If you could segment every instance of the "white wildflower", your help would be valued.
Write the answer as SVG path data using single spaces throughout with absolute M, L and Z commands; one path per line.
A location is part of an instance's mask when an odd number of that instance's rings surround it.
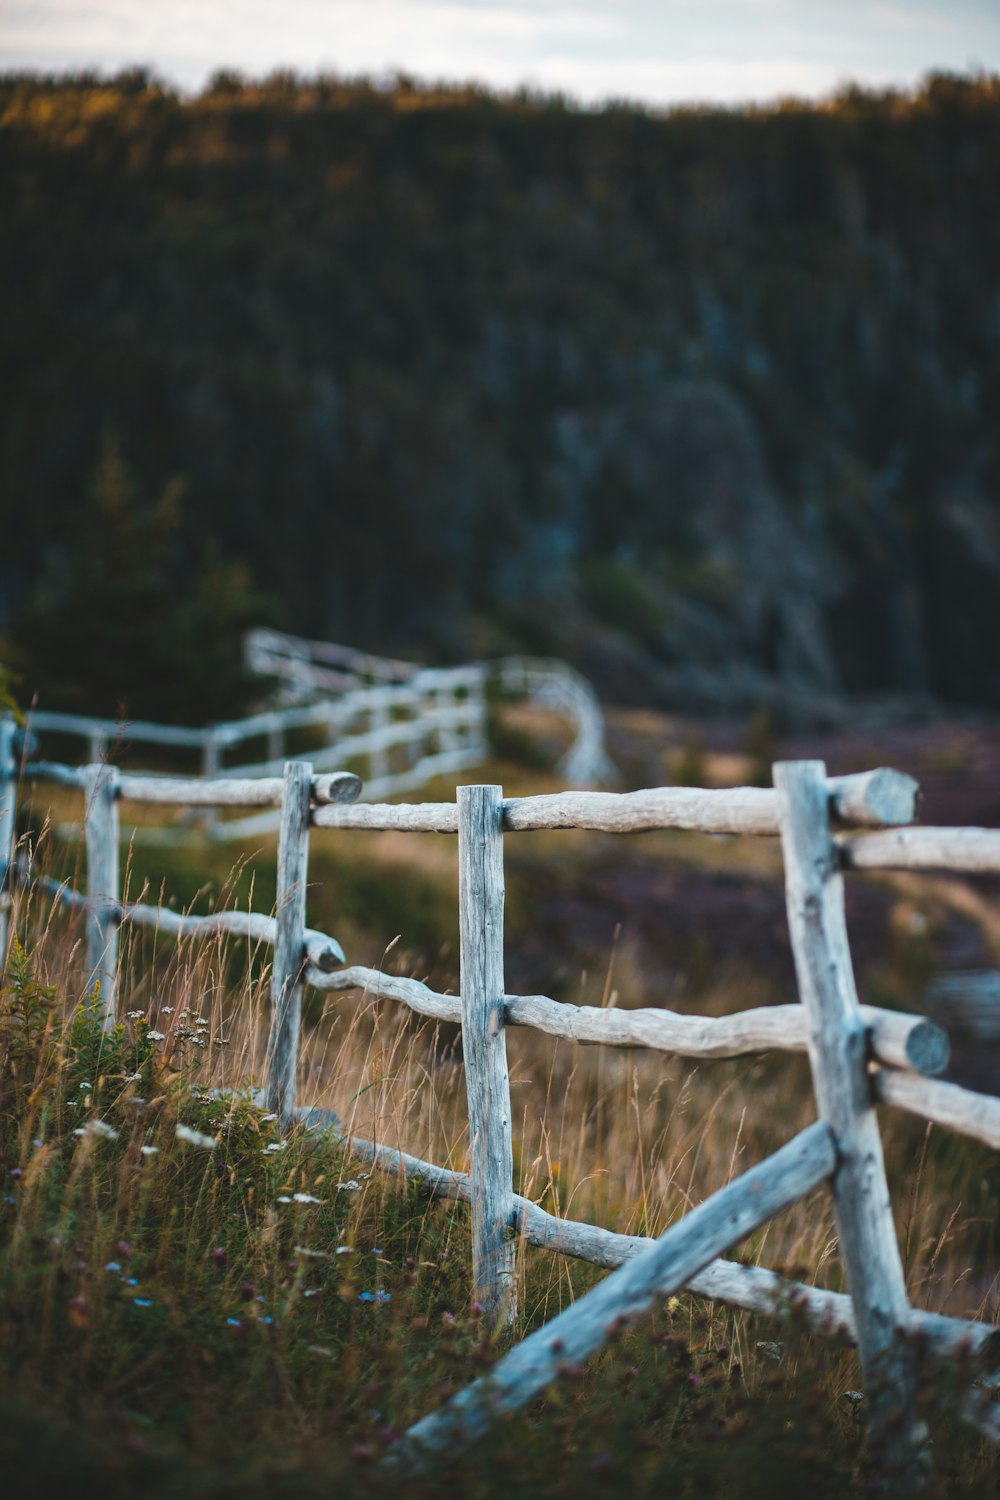
M 336 1248 L 334 1253 L 338 1256 L 342 1255 L 353 1254 L 354 1252 L 354 1246 L 344 1245 L 336 1247 Z
M 176 1137 L 181 1140 L 204 1149 L 213 1149 L 217 1144 L 217 1137 L 203 1133 L 183 1124 L 177 1124 L 176 1129 Z
M 105 1121 L 98 1119 L 93 1119 L 88 1121 L 84 1127 L 79 1128 L 74 1131 L 74 1136 L 92 1136 L 109 1140 L 118 1140 L 119 1132 Z
M 274 1153 L 285 1149 L 287 1143 L 283 1142 L 273 1142 L 268 1144 L 265 1149 L 264 1154 Z
M 320 1204 L 322 1200 L 310 1194 L 300 1192 L 296 1192 L 293 1196 L 293 1201 L 300 1204 Z
M 337 1184 L 337 1190 L 342 1191 L 355 1192 L 360 1191 L 360 1185 L 358 1181 L 352 1179 Z
M 137 1071 L 124 1076 L 124 1083 L 130 1083 L 140 1081 L 142 1076 L 140 1071 Z
M 145 1018 L 145 1012 L 141 1010 L 133 1010 L 127 1012 L 127 1018 L 136 1020 Z
M 158 1153 L 159 1149 L 157 1146 L 144 1144 L 140 1147 L 140 1151 L 143 1156 L 150 1156 Z
M 147 1040 L 157 1042 L 165 1040 L 165 1034 L 156 1030 L 152 1029 L 146 1033 Z
M 164 1004 L 161 1008 L 164 1014 L 170 1015 L 174 1013 L 174 1007 L 165 1005 Z

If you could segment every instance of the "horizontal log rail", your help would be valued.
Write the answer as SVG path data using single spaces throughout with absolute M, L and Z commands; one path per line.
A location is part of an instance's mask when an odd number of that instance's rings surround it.
M 62 903 L 87 915 L 87 971 L 100 974 L 106 1024 L 114 1025 L 117 928 L 126 922 L 178 937 L 238 936 L 274 947 L 267 1095 L 284 1122 L 340 1130 L 330 1112 L 294 1106 L 302 984 L 333 993 L 356 989 L 404 1004 L 420 1016 L 463 1026 L 474 1179 L 383 1146 L 349 1139 L 350 1150 L 471 1205 L 477 1297 L 503 1321 L 516 1306 L 510 1228 L 530 1245 L 581 1258 L 612 1272 L 605 1282 L 507 1355 L 491 1373 L 410 1431 L 398 1452 L 415 1462 L 458 1433 L 468 1441 L 502 1408 L 516 1409 L 557 1372 L 607 1341 L 609 1324 L 633 1317 L 661 1292 L 683 1285 L 700 1295 L 769 1314 L 797 1309 L 813 1329 L 855 1340 L 861 1356 L 874 1440 L 890 1435 L 892 1411 L 908 1411 L 891 1457 L 917 1476 L 923 1429 L 913 1406 L 906 1332 L 918 1335 L 937 1356 L 984 1355 L 1000 1368 L 1000 1333 L 987 1325 L 923 1313 L 908 1307 L 873 1107 L 877 1100 L 1000 1149 L 1000 1101 L 939 1081 L 948 1059 L 947 1035 L 927 1019 L 858 1004 L 844 919 L 841 870 L 946 868 L 971 873 L 1000 872 L 1000 830 L 912 828 L 918 788 L 911 778 L 887 769 L 830 778 L 819 761 L 775 767 L 776 788 L 656 788 L 630 793 L 571 792 L 503 799 L 500 787 L 470 788 L 457 801 L 468 811 L 472 792 L 491 810 L 492 864 L 482 863 L 479 824 L 461 824 L 458 803 L 357 803 L 361 780 L 320 757 L 363 747 L 373 760 L 368 795 L 383 795 L 430 765 L 465 766 L 479 710 L 470 702 L 438 699 L 431 737 L 400 771 L 389 753 L 408 738 L 406 726 L 387 713 L 381 687 L 360 689 L 372 721 L 309 764 L 284 761 L 285 777 L 240 775 L 220 769 L 215 736 L 211 774 L 201 778 L 126 774 L 99 763 L 83 769 L 33 761 L 26 773 L 85 794 L 89 897 L 43 875 L 33 879 Z M 769 1006 L 717 1017 L 681 1014 L 659 1006 L 630 1010 L 559 1003 L 546 996 L 504 994 L 502 952 L 503 877 L 501 833 L 566 828 L 625 833 L 673 829 L 722 835 L 782 836 L 790 926 L 803 1004 Z M 653 1049 L 705 1060 L 779 1050 L 810 1054 L 821 1122 L 652 1241 L 558 1218 L 512 1192 L 504 1030 L 510 1024 L 579 1043 Z M 468 870 L 483 871 L 459 885 L 463 970 L 478 974 L 476 997 L 440 994 L 417 980 L 345 963 L 339 942 L 305 926 L 306 859 L 310 828 L 459 833 Z M 281 813 L 277 918 L 233 910 L 197 916 L 118 898 L 118 805 L 124 803 L 249 810 L 249 815 L 204 828 L 201 836 L 228 837 L 268 831 Z M 853 1296 L 788 1283 L 773 1272 L 720 1259 L 721 1251 L 825 1178 L 831 1178 L 841 1250 Z M 275 716 L 260 715 L 255 726 L 274 750 L 282 746 Z M 965 1416 L 990 1437 L 1000 1423 L 968 1401 Z M 6 866 L 31 884 L 32 873 L 0 848 Z M 14 765 L 3 756 L 2 793 L 15 787 Z M 493 956 L 488 966 L 468 967 L 485 942 Z M 891 1356 L 891 1380 L 879 1385 L 882 1355 Z M 880 1239 L 869 1234 L 872 1205 L 881 1216 Z
M 932 827 L 906 828 L 841 838 L 837 842 L 843 868 L 851 870 L 947 870 L 968 874 L 1000 873 L 1000 829 Z
M 509 1351 L 489 1372 L 408 1430 L 388 1461 L 395 1467 L 421 1468 L 436 1452 L 454 1454 L 483 1434 L 502 1412 L 519 1410 L 566 1368 L 587 1358 L 638 1317 L 648 1312 L 658 1299 L 680 1289 L 719 1255 L 829 1178 L 836 1168 L 837 1156 L 832 1130 L 823 1122 L 812 1125 L 769 1158 L 711 1196 L 663 1233 L 654 1243 Z
M 880 1070 L 875 1073 L 873 1083 L 875 1094 L 880 1101 L 982 1142 L 996 1150 L 1000 1150 L 1000 1098 L 984 1095 L 957 1085 L 936 1079 L 905 1077 L 894 1072 Z
M 674 829 L 716 834 L 777 836 L 779 829 L 777 792 L 766 788 L 700 789 L 665 787 L 626 793 L 572 792 L 504 799 L 503 826 L 505 832 L 567 829 L 627 833 Z M 882 769 L 828 780 L 831 815 L 839 822 L 867 827 L 910 822 L 915 815 L 917 783 L 903 773 Z M 451 802 L 409 805 L 365 803 L 351 808 L 316 809 L 312 822 L 319 827 L 386 829 L 446 833 L 458 832 L 457 808 Z
M 203 939 L 221 935 L 245 937 L 255 942 L 273 946 L 276 939 L 277 925 L 274 918 L 253 912 L 226 911 L 202 915 L 176 912 L 167 907 L 117 901 L 96 902 L 51 877 L 19 867 L 19 873 L 27 884 L 46 890 L 61 904 L 71 909 L 85 912 L 99 905 L 119 921 L 150 928 L 174 937 Z M 345 956 L 340 943 L 329 935 L 307 928 L 304 931 L 306 972 L 325 973 L 343 964 Z
M 541 996 L 504 995 L 504 1019 L 508 1025 L 531 1028 L 579 1043 L 654 1049 L 688 1057 L 725 1058 L 773 1050 L 804 1053 L 807 1049 L 806 1019 L 800 1004 L 778 1004 L 712 1018 L 650 1007 L 633 1010 L 573 1005 Z M 947 1035 L 941 1028 L 924 1018 L 872 1007 L 862 1007 L 862 1014 L 869 1029 L 872 1055 L 888 1066 L 933 1076 L 945 1070 L 949 1054 Z M 360 966 L 352 966 L 335 972 L 306 974 L 306 982 L 323 991 L 364 990 L 377 999 L 396 999 L 420 1015 L 447 1022 L 461 1022 L 461 996 L 437 993 L 419 981 Z
M 226 778 L 176 777 L 149 775 L 120 774 L 115 785 L 115 797 L 120 801 L 199 808 L 206 807 L 281 807 L 283 778 Z M 339 771 L 312 777 L 311 800 L 314 805 L 343 804 L 356 800 L 362 789 L 361 779 L 352 772 Z M 85 790 L 86 768 L 76 768 L 48 762 L 33 762 L 26 765 L 23 773 L 26 780 L 48 781 L 72 789 Z
M 671 829 L 728 834 L 777 835 L 780 831 L 777 793 L 771 788 L 698 789 L 679 787 L 665 787 L 627 793 L 570 792 L 506 800 L 504 808 L 504 829 L 510 831 L 571 828 L 624 833 Z M 866 826 L 896 825 L 914 821 L 918 786 L 911 777 L 884 767 L 869 772 L 827 779 L 831 816 L 836 822 Z
M 803 1317 L 813 1332 L 854 1342 L 857 1335 L 851 1296 L 820 1288 L 785 1277 L 767 1268 L 716 1258 L 685 1282 L 685 1289 L 701 1297 L 767 1316 Z M 656 1242 L 650 1237 L 629 1235 L 553 1215 L 522 1195 L 514 1194 L 515 1228 L 526 1244 L 613 1270 L 641 1254 Z M 353 1156 L 423 1185 L 429 1194 L 458 1201 L 471 1201 L 471 1182 L 469 1174 L 441 1167 L 389 1146 L 341 1131 L 337 1117 L 331 1111 L 302 1105 L 295 1110 L 298 1122 L 312 1132 L 331 1131 Z M 936 1358 L 970 1357 L 995 1362 L 1000 1372 L 1000 1328 L 986 1323 L 911 1308 L 910 1329 Z M 991 1378 L 991 1383 L 1000 1384 L 1000 1373 Z

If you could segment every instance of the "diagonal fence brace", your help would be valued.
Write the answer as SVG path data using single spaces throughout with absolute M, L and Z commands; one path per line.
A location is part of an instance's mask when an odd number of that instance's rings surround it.
M 776 1153 L 712 1196 L 661 1235 L 649 1250 L 630 1261 L 510 1351 L 491 1371 L 412 1427 L 386 1461 L 388 1467 L 422 1469 L 437 1455 L 453 1456 L 479 1438 L 500 1415 L 518 1410 L 570 1365 L 578 1363 L 612 1340 L 633 1319 L 650 1310 L 657 1300 L 679 1289 L 717 1256 L 832 1176 L 838 1164 L 833 1132 L 821 1121 L 807 1128 Z

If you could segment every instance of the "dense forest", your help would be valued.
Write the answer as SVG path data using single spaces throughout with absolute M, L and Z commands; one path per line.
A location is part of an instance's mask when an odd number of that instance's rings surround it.
M 445 661 L 518 648 L 567 654 L 618 699 L 684 708 L 834 719 L 861 697 L 1000 708 L 1000 78 L 932 76 L 913 95 L 846 90 L 826 103 L 733 111 L 578 110 L 559 98 L 279 75 L 259 83 L 222 75 L 191 100 L 138 71 L 116 78 L 0 79 L 0 262 L 6 295 L 0 346 L 0 627 L 24 697 L 59 706 L 203 720 L 236 711 L 249 689 L 239 669 L 238 630 L 257 619 L 316 636 Z

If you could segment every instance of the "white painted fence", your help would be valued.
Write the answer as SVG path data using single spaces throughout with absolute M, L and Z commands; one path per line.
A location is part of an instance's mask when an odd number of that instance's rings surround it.
M 411 1429 L 388 1461 L 404 1469 L 419 1468 L 473 1440 L 500 1412 L 521 1406 L 567 1363 L 598 1348 L 665 1293 L 681 1288 L 759 1312 L 800 1311 L 817 1332 L 847 1335 L 859 1348 L 874 1438 L 905 1488 L 919 1488 L 925 1474 L 924 1431 L 914 1412 L 914 1334 L 942 1358 L 986 1351 L 1000 1364 L 1000 1329 L 923 1312 L 907 1304 L 875 1112 L 876 1099 L 1000 1148 L 1000 1101 L 936 1079 L 947 1061 L 947 1038 L 928 1021 L 859 1005 L 844 918 L 844 870 L 962 868 L 1000 873 L 1000 830 L 892 828 L 913 820 L 917 787 L 911 778 L 887 770 L 830 779 L 819 761 L 776 765 L 774 789 L 702 790 L 663 788 L 628 794 L 574 793 L 504 800 L 500 787 L 461 788 L 457 803 L 355 806 L 356 779 L 318 777 L 298 762 L 286 768 L 283 782 L 116 777 L 108 768 L 37 768 L 37 774 L 88 789 L 88 895 L 57 888 L 64 902 L 101 918 L 87 924 L 91 972 L 114 974 L 117 923 L 128 920 L 182 933 L 241 932 L 274 943 L 268 1097 L 285 1121 L 336 1128 L 331 1115 L 295 1104 L 295 1066 L 301 986 L 334 992 L 356 988 L 463 1027 L 472 1172 L 460 1174 L 375 1143 L 351 1139 L 353 1152 L 471 1206 L 475 1290 L 500 1325 L 515 1313 L 514 1241 L 590 1260 L 613 1271 L 608 1279 L 506 1355 L 490 1373 Z M 543 996 L 508 996 L 503 982 L 503 838 L 510 833 L 573 827 L 619 832 L 674 828 L 780 838 L 785 860 L 788 918 L 802 1003 L 710 1019 L 655 1009 L 630 1012 L 563 1005 Z M 654 1048 L 699 1058 L 775 1049 L 809 1052 L 820 1121 L 766 1161 L 723 1188 L 653 1242 L 554 1217 L 514 1193 L 505 1032 L 509 1025 L 525 1025 L 572 1040 Z M 435 831 L 459 836 L 462 996 L 438 994 L 421 983 L 361 967 L 341 968 L 342 952 L 335 940 L 307 929 L 304 895 L 310 829 L 322 827 Z M 118 902 L 111 857 L 117 802 L 131 798 L 197 805 L 281 805 L 277 919 L 234 911 L 200 919 Z M 753 1229 L 824 1181 L 832 1192 L 849 1295 L 789 1283 L 771 1272 L 719 1258 Z M 0 734 L 0 859 L 11 867 L 14 775 L 7 734 Z M 973 1391 L 963 1414 L 993 1441 L 1000 1441 L 997 1411 Z M 103 990 L 107 1025 L 113 1020 L 113 990 Z

